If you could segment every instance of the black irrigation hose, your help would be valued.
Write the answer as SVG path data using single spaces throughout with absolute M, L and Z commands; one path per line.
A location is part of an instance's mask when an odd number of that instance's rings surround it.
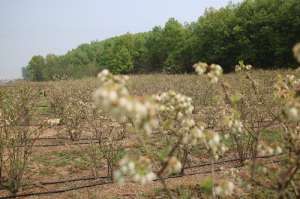
M 93 180 L 105 179 L 109 179 L 110 177 L 105 176 L 102 176 L 98 177 L 88 177 L 78 178 L 68 179 L 56 181 L 50 181 L 40 182 L 37 184 L 46 185 L 61 184 L 63 183 L 72 182 L 84 181 Z
M 66 142 L 54 144 L 35 144 L 34 143 L 33 148 L 44 147 L 56 147 L 70 145 L 83 145 L 94 144 L 92 143 L 96 144 L 100 141 L 97 139 L 90 139 L 86 138 L 77 140 L 75 141 L 71 141 L 70 138 L 56 138 L 52 137 L 48 138 L 39 138 L 35 140 L 39 140 L 68 140 L 71 142 L 69 143 Z M 92 141 L 90 142 L 79 142 L 81 141 Z M 117 141 L 123 141 L 120 139 L 118 140 L 114 140 Z M 21 147 L 23 146 L 18 146 Z
M 37 145 L 32 146 L 35 148 L 41 148 L 54 147 L 69 146 L 67 145 L 71 146 L 86 145 L 92 144 L 89 142 L 84 142 L 82 143 L 69 143 L 57 144 L 53 144 Z M 132 145 L 134 146 L 124 146 L 122 147 L 128 149 L 133 148 L 138 146 L 136 145 Z M 97 142 L 94 142 L 94 144 L 97 144 Z
M 22 197 L 36 196 L 54 194 L 67 192 L 96 186 L 109 184 L 113 184 L 114 183 L 110 180 L 106 182 L 91 183 L 93 184 L 91 184 L 73 187 L 72 188 L 60 189 L 51 191 L 39 192 L 27 193 L 1 197 L 0 198 L 1 199 L 17 198 Z M 207 171 L 204 171 L 196 172 L 180 175 L 169 176 L 164 178 L 165 179 L 170 179 L 183 177 L 197 175 L 203 174 L 207 174 L 211 173 L 211 170 Z M 68 180 L 65 180 L 48 182 L 44 182 L 36 183 L 37 184 L 47 185 L 52 184 L 58 184 L 67 182 L 82 181 L 79 179 L 72 179 Z M 236 158 L 235 159 L 231 159 L 217 162 L 213 163 L 214 165 L 218 165 L 230 162 L 234 162 L 242 159 Z M 196 165 L 189 167 L 184 168 L 186 169 L 199 168 L 207 166 L 212 165 L 212 163 L 203 163 L 205 164 Z M 272 155 L 270 156 L 262 156 L 256 158 L 262 159 L 279 156 L 280 155 Z M 242 167 L 242 165 L 237 165 L 230 167 L 231 168 L 235 168 Z M 218 172 L 223 170 L 219 169 L 221 168 L 216 168 L 214 171 Z M 110 179 L 107 177 L 99 177 L 99 179 Z M 275 163 L 280 162 L 280 160 L 275 160 L 271 163 Z M 80 179 L 88 180 L 88 178 L 92 179 L 90 178 L 92 177 L 85 177 L 87 178 L 82 178 Z M 160 179 L 156 179 L 152 181 L 157 181 Z
M 107 179 L 111 178 L 106 176 L 102 176 L 100 177 L 87 177 L 79 178 L 69 179 L 57 181 L 40 182 L 37 184 L 46 185 L 55 184 L 59 184 L 69 182 L 83 181 L 92 180 L 103 179 Z M 233 158 L 235 159 L 231 159 L 220 161 L 213 163 L 214 165 L 218 165 L 230 162 L 234 162 L 242 160 L 239 158 Z M 204 163 L 202 164 L 185 167 L 185 169 L 201 168 L 202 167 L 209 166 L 212 164 L 210 163 Z M 266 159 L 268 158 L 280 156 L 281 155 L 272 155 L 268 156 L 260 156 L 256 158 L 258 159 Z
M 42 181 L 37 183 L 24 185 L 26 186 L 41 185 L 46 185 L 61 184 L 69 182 L 87 181 L 90 180 L 109 179 L 111 177 L 104 176 L 96 177 L 92 177 L 88 176 L 88 177 L 77 178 L 60 180 L 56 181 Z M 233 158 L 235 159 L 231 159 L 215 162 L 212 164 L 217 165 L 218 165 L 226 163 L 239 161 L 242 159 L 238 158 Z M 202 163 L 203 164 L 194 165 L 183 168 L 186 169 L 190 169 L 199 168 L 207 166 L 209 166 L 213 163 Z M 281 155 L 281 154 L 277 155 L 261 156 L 256 157 L 258 158 L 256 159 L 264 159 L 273 157 L 277 157 Z M 171 175 L 170 177 L 172 177 Z
M 86 188 L 102 185 L 108 184 L 112 184 L 113 182 L 111 181 L 107 181 L 109 182 L 102 182 L 94 183 L 86 185 L 79 186 L 70 188 L 54 190 L 52 191 L 39 192 L 27 193 L 8 196 L 0 197 L 0 199 L 21 198 L 20 197 L 38 196 L 44 195 L 55 194 L 67 192 L 76 190 Z
M 38 141 L 43 140 L 66 140 L 70 141 L 72 140 L 68 137 L 42 137 L 34 139 Z M 92 138 L 83 138 L 79 139 L 74 140 L 76 141 L 97 141 L 100 139 Z M 104 140 L 107 139 L 106 140 L 109 138 L 103 138 Z
M 69 143 L 53 144 L 36 144 L 31 147 L 36 148 L 42 148 L 53 147 L 57 147 L 71 145 L 69 146 L 80 145 L 87 145 L 92 143 L 90 142 L 72 142 L 74 143 Z M 25 147 L 21 145 L 22 146 L 16 146 L 19 147 Z M 98 142 L 92 142 L 96 144 Z
M 86 185 L 69 188 L 64 189 L 60 189 L 51 191 L 39 192 L 27 193 L 8 196 L 0 197 L 0 199 L 4 199 L 17 198 L 23 197 L 36 196 L 45 195 L 62 193 L 72 191 L 81 189 L 86 188 L 92 187 L 109 184 L 113 184 L 112 180 L 107 182 L 102 182 L 94 183 Z M 188 176 L 202 174 L 199 172 L 195 173 L 193 173 L 181 175 L 165 177 L 164 179 L 170 179 L 183 177 Z M 201 173 L 206 174 L 207 174 L 211 172 L 212 171 L 206 171 Z M 159 181 L 159 179 L 156 179 L 152 181 Z M 217 169 L 214 170 L 217 171 Z
M 32 186 L 35 187 L 39 187 L 36 185 L 42 185 L 40 186 L 46 185 L 50 185 L 61 184 L 75 182 L 84 181 L 95 180 L 106 179 L 110 179 L 110 177 L 105 176 L 95 177 L 91 177 L 90 176 L 86 177 L 78 178 L 68 179 L 53 181 L 43 181 L 45 182 L 41 181 L 36 183 L 27 184 L 23 185 L 24 188 Z M 0 188 L 0 191 L 5 189 Z
M 222 161 L 214 162 L 214 165 L 218 165 L 226 163 L 231 162 L 241 161 L 243 159 L 239 158 L 234 158 L 232 159 L 224 160 Z M 184 168 L 187 169 L 198 168 L 208 166 L 209 166 L 213 163 L 203 163 L 198 165 L 194 165 Z M 257 156 L 256 159 L 265 159 L 275 157 L 281 156 L 283 154 L 278 154 L 276 155 L 271 155 L 261 156 Z M 249 160 L 252 158 L 247 158 L 244 160 Z
M 189 176 L 198 175 L 203 174 L 201 175 L 206 174 L 212 173 L 211 172 L 211 170 L 207 170 L 209 171 L 202 171 L 190 173 L 185 174 L 181 175 L 177 175 L 166 177 L 163 179 L 168 179 L 177 178 Z M 241 165 L 236 165 L 234 166 L 229 167 L 231 168 L 240 168 L 244 166 Z M 214 171 L 216 172 L 225 171 L 221 169 L 221 168 L 216 168 Z M 277 163 L 282 162 L 279 160 L 275 160 L 270 163 Z M 154 179 L 156 180 L 152 180 L 154 181 L 158 181 L 160 179 Z M 265 163 L 268 164 L 269 164 L 269 163 Z
M 53 147 L 57 147 L 71 145 L 69 146 L 84 145 L 88 145 L 92 143 L 90 142 L 79 142 L 77 143 L 70 143 L 54 144 L 37 144 L 32 146 L 35 148 L 42 148 Z M 95 144 L 98 142 L 94 142 Z
M 70 140 L 70 138 L 68 137 L 41 137 L 39 138 L 35 139 L 37 140 Z M 83 138 L 76 140 L 79 141 L 85 141 L 89 140 L 88 141 L 90 140 L 95 141 L 93 140 L 97 140 L 99 139 L 91 138 Z

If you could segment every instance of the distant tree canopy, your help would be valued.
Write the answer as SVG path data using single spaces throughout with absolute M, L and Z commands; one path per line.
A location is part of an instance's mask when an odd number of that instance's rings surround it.
M 130 73 L 163 72 L 176 73 L 191 72 L 193 63 L 200 61 L 220 64 L 228 73 L 240 59 L 259 68 L 276 68 L 294 66 L 295 62 L 291 52 L 293 45 L 300 41 L 300 0 L 246 0 L 238 4 L 231 4 L 218 10 L 211 8 L 206 10 L 204 15 L 195 22 L 188 24 L 182 24 L 173 18 L 169 19 L 164 27 L 156 26 L 149 32 L 134 34 L 129 33 L 101 41 L 92 42 L 88 44 L 83 44 L 61 56 L 52 55 L 42 56 L 34 56 L 22 71 L 24 78 L 35 81 L 50 80 L 65 78 L 79 78 L 89 76 L 94 76 L 105 67 L 114 73 Z

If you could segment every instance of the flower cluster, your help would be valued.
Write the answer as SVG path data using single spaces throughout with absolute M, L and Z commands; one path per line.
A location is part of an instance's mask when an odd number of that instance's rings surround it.
M 248 71 L 252 69 L 252 65 L 246 65 L 245 66 L 244 61 L 239 61 L 239 64 L 235 66 L 235 72 Z
M 282 149 L 278 144 L 274 143 L 272 145 L 264 142 L 262 142 L 258 144 L 257 149 L 259 154 L 263 156 L 268 156 L 280 154 L 282 153 Z
M 173 91 L 170 91 L 156 96 L 155 98 L 159 108 L 159 121 L 162 123 L 161 127 L 163 132 L 173 131 L 181 136 L 182 136 L 182 143 L 185 144 L 195 145 L 199 143 L 204 143 L 207 147 L 212 153 L 215 159 L 218 159 L 220 155 L 224 153 L 227 149 L 221 141 L 221 137 L 218 133 L 211 131 L 205 131 L 204 126 L 197 124 L 193 118 L 192 112 L 194 108 L 192 104 L 192 99 L 183 95 L 177 93 Z
M 288 87 L 295 88 L 293 87 L 299 86 L 300 82 L 300 79 L 295 79 L 297 78 L 293 75 L 286 75 L 285 83 L 286 83 Z
M 286 105 L 286 106 L 283 111 L 286 116 L 290 121 L 294 121 L 296 122 L 300 120 L 300 111 L 299 113 L 300 108 L 300 104 L 298 103 L 292 103 L 294 104 L 290 104 Z
M 181 134 L 183 134 L 183 141 L 182 139 L 183 144 L 189 144 L 194 145 L 198 144 L 201 140 L 203 140 L 205 136 L 204 131 L 204 127 L 202 126 L 197 126 L 192 118 L 188 120 L 183 120 L 182 122 L 183 128 L 180 129 Z
M 218 186 L 216 186 L 214 191 L 217 196 L 223 196 L 223 197 L 227 196 L 227 197 L 233 194 L 233 193 L 235 186 L 231 181 L 224 181 L 220 182 Z
M 164 115 L 169 117 L 167 118 L 177 119 L 175 120 L 180 120 L 185 117 L 191 115 L 194 109 L 194 107 L 192 104 L 192 99 L 189 97 L 179 94 L 174 91 L 169 91 L 164 93 L 163 93 L 156 96 L 155 98 L 159 106 L 160 115 Z
M 109 72 L 109 70 L 105 69 L 103 71 L 98 74 L 98 77 L 101 83 L 104 84 L 110 84 L 114 83 L 119 84 L 125 86 L 126 82 L 128 81 L 129 77 L 125 75 L 121 76 L 123 75 L 114 75 Z
M 293 49 L 293 52 L 295 57 L 300 64 L 300 43 L 299 43 L 295 45 Z
M 61 119 L 59 118 L 55 118 L 53 119 L 49 119 L 45 121 L 48 125 L 52 126 L 56 126 L 61 124 Z
M 293 145 L 297 148 L 298 152 L 300 149 L 300 126 L 297 126 L 296 128 L 290 131 L 290 136 L 293 141 Z
M 295 93 L 300 84 L 300 79 L 298 79 L 293 75 L 286 75 L 285 79 L 280 76 L 279 77 L 277 83 L 275 84 L 276 96 L 282 99 L 286 99 L 288 100 L 292 98 L 294 98 Z
M 227 151 L 227 148 L 223 142 L 222 144 L 221 136 L 216 132 L 209 130 L 205 132 L 205 136 L 203 141 L 204 141 L 207 148 L 208 149 L 211 151 L 213 156 L 215 160 L 219 159 L 220 155 L 221 155 Z
M 238 136 L 241 136 L 242 130 L 243 132 L 243 127 L 244 127 L 242 122 L 237 118 L 236 118 L 234 114 L 232 116 L 225 118 L 225 122 L 228 127 L 232 133 L 233 133 Z
M 203 133 L 204 127 L 202 126 L 197 126 L 193 118 L 192 117 L 192 113 L 194 109 L 191 98 L 177 93 L 173 91 L 169 91 L 156 96 L 155 98 L 159 108 L 159 120 L 161 124 L 162 131 L 166 133 L 173 130 L 175 133 L 179 133 L 183 138 L 183 144 L 187 144 L 196 145 L 200 139 L 204 137 Z
M 152 173 L 152 168 L 150 159 L 147 158 L 142 156 L 136 161 L 134 161 L 130 159 L 126 156 L 119 162 L 120 169 L 118 170 L 114 173 L 114 177 L 119 183 L 123 183 L 125 179 L 124 178 L 126 175 L 136 182 L 143 184 L 145 184 L 152 181 L 156 179 L 156 175 L 153 171 Z
M 190 118 L 191 118 L 194 107 L 192 104 L 192 99 L 183 95 L 177 93 L 173 91 L 168 91 L 155 96 L 155 100 L 158 106 L 159 118 L 160 124 L 161 122 L 162 131 L 166 133 L 171 130 L 180 128 L 182 123 L 183 119 Z M 190 122 L 193 123 L 193 121 Z
M 241 177 L 241 173 L 245 171 L 242 171 L 238 168 L 232 168 L 224 170 L 224 176 L 227 176 L 231 178 L 231 180 L 235 182 L 235 187 L 242 186 L 245 184 L 245 183 Z
M 157 103 L 159 104 L 159 121 L 163 123 L 163 125 L 159 125 L 163 128 L 162 131 L 167 132 L 170 130 L 180 134 L 178 135 L 182 137 L 182 144 L 188 144 L 195 145 L 201 142 L 205 144 L 209 150 L 211 150 L 215 159 L 218 159 L 220 154 L 224 153 L 226 150 L 225 144 L 221 143 L 221 138 L 218 133 L 211 131 L 205 131 L 203 126 L 196 124 L 193 118 L 192 112 L 194 108 L 192 104 L 192 99 L 181 94 L 177 94 L 173 91 L 168 91 L 170 92 L 159 94 L 161 95 L 156 96 Z
M 217 83 L 219 79 L 219 77 L 223 74 L 223 70 L 221 66 L 216 64 L 207 65 L 209 64 L 206 63 L 200 62 L 193 65 L 193 68 L 194 66 L 196 72 L 200 75 L 207 74 L 207 75 L 209 78 L 211 83 Z
M 173 173 L 177 173 L 180 172 L 181 168 L 182 170 L 182 165 L 180 161 L 175 157 L 173 156 L 174 157 L 170 157 L 168 161 L 168 164 L 165 171 L 168 175 Z
M 229 127 L 230 128 L 231 128 L 233 132 L 238 134 L 242 132 L 243 124 L 241 121 L 237 120 L 232 120 L 234 121 L 229 121 L 228 125 Z
M 300 84 L 300 79 L 295 79 L 297 78 L 293 75 L 287 75 L 284 79 L 280 77 L 278 81 L 275 86 L 276 91 L 275 94 L 278 98 L 282 99 L 284 103 L 283 110 L 284 115 L 291 121 L 299 121 L 300 119 L 300 105 L 299 98 L 295 97 L 298 95 L 298 88 Z
M 153 128 L 157 125 L 157 121 L 155 117 L 156 108 L 155 104 L 150 101 L 152 100 L 141 99 L 130 95 L 125 85 L 128 78 L 123 76 L 115 76 L 110 73 L 106 70 L 103 70 L 98 76 L 102 83 L 101 87 L 94 93 L 94 97 L 96 104 L 100 104 L 104 110 L 110 112 L 112 116 L 121 121 L 125 121 L 129 119 L 133 123 L 134 127 L 145 132 L 145 133 L 150 134 Z

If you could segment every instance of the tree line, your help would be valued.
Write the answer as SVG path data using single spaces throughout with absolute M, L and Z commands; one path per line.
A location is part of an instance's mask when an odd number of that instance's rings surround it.
M 163 27 L 157 26 L 148 32 L 134 34 L 128 33 L 101 41 L 94 41 L 88 44 L 83 44 L 61 56 L 50 54 L 44 57 L 39 55 L 32 57 L 27 66 L 22 69 L 24 79 L 37 81 L 94 76 L 103 69 L 108 69 L 114 73 L 140 73 L 157 72 L 180 73 L 191 72 L 193 64 L 199 61 L 210 63 L 218 63 L 228 72 L 232 71 L 236 63 L 241 60 L 251 64 L 258 68 L 274 68 L 293 67 L 295 63 L 291 50 L 294 44 L 300 41 L 300 0 L 245 0 L 239 4 L 230 3 L 225 7 L 218 9 L 210 8 L 195 22 L 182 24 L 174 18 L 169 19 Z

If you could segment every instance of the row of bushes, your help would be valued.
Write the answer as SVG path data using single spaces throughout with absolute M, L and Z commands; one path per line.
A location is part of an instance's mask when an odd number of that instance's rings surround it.
M 23 70 L 23 78 L 37 81 L 67 78 L 79 78 L 87 76 L 93 76 L 106 67 L 114 73 L 153 72 L 161 72 L 180 73 L 192 71 L 192 65 L 200 60 L 210 63 L 217 63 L 222 65 L 225 71 L 231 71 L 233 67 L 240 59 L 259 68 L 270 68 L 291 67 L 295 64 L 291 51 L 292 46 L 300 40 L 300 0 L 246 0 L 237 4 L 230 4 L 220 9 L 207 9 L 204 14 L 195 22 L 183 25 L 173 18 L 169 19 L 164 27 L 156 26 L 149 32 L 134 34 L 129 33 L 102 41 L 95 41 L 88 44 L 83 44 L 60 57 L 52 54 L 45 56 L 34 56 Z

